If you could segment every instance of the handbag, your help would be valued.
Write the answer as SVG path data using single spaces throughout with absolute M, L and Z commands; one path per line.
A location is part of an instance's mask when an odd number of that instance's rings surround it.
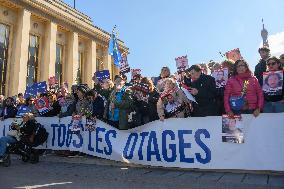
M 235 111 L 241 111 L 244 106 L 246 101 L 245 100 L 245 96 L 247 91 L 248 81 L 249 80 L 245 80 L 243 85 L 242 88 L 241 96 L 231 96 L 229 100 L 231 109 Z M 241 86 L 241 83 L 240 84 Z

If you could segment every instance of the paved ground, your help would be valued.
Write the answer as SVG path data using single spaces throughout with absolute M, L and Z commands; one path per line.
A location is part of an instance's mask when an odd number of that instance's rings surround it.
M 31 189 L 34 188 L 56 188 L 60 189 L 67 188 L 77 189 L 94 188 L 113 188 L 117 189 L 124 188 L 139 189 L 150 188 L 176 189 L 180 188 L 201 189 L 221 189 L 226 188 L 231 189 L 235 188 L 260 189 L 269 188 L 274 189 L 284 188 L 284 175 L 241 173 L 210 172 L 200 171 L 174 170 L 139 167 L 126 167 L 125 164 L 94 158 L 64 158 L 50 155 L 42 158 L 40 163 L 36 164 L 24 163 L 14 157 L 13 158 L 11 167 L 8 168 L 0 166 L 0 189 L 17 188 Z

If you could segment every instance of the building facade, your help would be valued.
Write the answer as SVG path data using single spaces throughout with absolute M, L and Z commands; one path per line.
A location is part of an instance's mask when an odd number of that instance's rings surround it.
M 110 34 L 94 25 L 89 17 L 69 6 L 60 0 L 0 0 L 0 82 L 1 86 L 0 93 L 6 96 L 12 96 L 25 91 L 27 85 L 30 85 L 36 82 L 47 81 L 49 77 L 55 76 L 60 83 L 67 82 L 70 88 L 72 84 L 81 83 L 85 83 L 92 87 L 92 76 L 97 70 L 109 69 L 112 77 L 120 71 L 114 65 L 111 57 L 108 53 L 108 43 L 110 39 Z M 120 52 L 128 53 L 128 48 L 124 45 L 123 41 L 118 40 Z

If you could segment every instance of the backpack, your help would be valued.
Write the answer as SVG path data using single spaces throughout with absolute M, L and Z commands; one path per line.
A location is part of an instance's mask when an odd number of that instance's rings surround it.
M 36 147 L 43 144 L 43 143 L 47 141 L 48 135 L 49 135 L 45 128 L 39 123 L 36 123 L 37 127 L 35 134 L 35 137 L 33 146 Z

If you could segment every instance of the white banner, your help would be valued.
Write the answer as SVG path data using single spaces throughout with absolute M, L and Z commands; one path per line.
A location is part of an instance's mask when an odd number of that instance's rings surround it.
M 71 117 L 62 118 L 60 119 L 56 117 L 50 118 L 37 118 L 38 122 L 44 125 L 49 133 L 48 141 L 42 147 L 55 150 L 71 150 L 83 152 L 87 154 L 113 160 L 131 163 L 155 166 L 189 168 L 212 169 L 230 169 L 253 170 L 263 170 L 284 171 L 284 129 L 283 125 L 284 121 L 284 113 L 276 113 L 272 114 L 261 114 L 256 119 L 251 115 L 243 115 L 242 119 L 244 126 L 244 144 L 222 142 L 222 117 L 189 118 L 179 119 L 178 118 L 165 120 L 164 122 L 157 121 L 149 123 L 143 126 L 125 131 L 120 131 L 98 120 L 95 131 L 92 132 L 85 130 L 85 124 L 87 120 L 83 119 L 83 124 L 80 133 L 71 133 Z M 6 135 L 9 129 L 12 119 L 8 119 L 0 122 L 0 136 Z

